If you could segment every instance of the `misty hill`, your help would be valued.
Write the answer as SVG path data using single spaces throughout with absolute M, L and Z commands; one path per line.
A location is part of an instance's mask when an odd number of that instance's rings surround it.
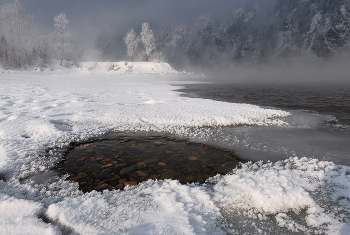
M 41 67 L 45 68 L 51 59 L 59 59 L 62 66 L 64 60 L 79 63 L 83 61 L 121 61 L 126 60 L 167 62 L 177 69 L 186 69 L 190 67 L 202 67 L 210 69 L 216 65 L 228 65 L 242 63 L 250 63 L 254 64 L 262 62 L 278 61 L 284 58 L 305 57 L 309 60 L 328 60 L 334 58 L 349 58 L 350 28 L 350 0 L 234 0 L 224 3 L 211 3 L 215 5 L 220 4 L 227 8 L 227 12 L 221 16 L 212 12 L 208 13 L 199 3 L 195 4 L 190 12 L 196 8 L 196 17 L 182 22 L 165 20 L 161 13 L 157 14 L 153 17 L 131 16 L 121 15 L 118 26 L 108 26 L 113 22 L 94 21 L 86 26 L 85 18 L 73 18 L 71 24 L 65 13 L 51 17 L 52 26 L 44 35 L 36 35 L 33 25 L 34 16 L 27 13 L 18 0 L 11 4 L 11 0 L 4 4 L 0 4 L 0 65 L 5 69 L 18 69 L 35 64 L 37 60 L 41 60 Z M 148 24 L 153 39 L 151 52 L 145 55 L 145 43 L 138 42 L 134 53 L 130 57 L 124 38 L 131 28 L 135 29 L 135 38 L 141 39 L 141 25 Z M 84 36 L 84 31 L 92 31 L 93 37 Z M 100 24 L 104 25 L 108 32 L 98 30 Z M 92 11 L 99 19 L 102 13 Z M 187 16 L 189 12 L 176 16 L 179 18 Z M 128 11 L 134 8 L 129 5 Z M 84 24 L 78 27 L 81 20 Z M 202 14 L 207 16 L 197 17 Z M 169 3 L 163 3 L 168 7 Z
M 350 38 L 350 0 L 276 0 L 273 4 L 267 0 L 256 3 L 254 1 L 232 10 L 232 18 L 225 20 L 218 20 L 208 17 L 202 17 L 191 25 L 172 25 L 154 29 L 157 46 L 157 51 L 161 51 L 167 61 L 176 67 L 182 67 L 190 65 L 205 66 L 217 63 L 244 62 L 258 62 L 281 58 L 303 56 L 314 59 L 327 59 L 337 56 L 347 55 Z M 107 58 L 112 57 L 116 54 L 125 55 L 125 46 L 120 37 L 109 41 L 105 38 L 98 41 L 98 45 L 103 45 L 103 50 Z
M 167 56 L 171 61 L 178 63 L 178 54 L 187 58 L 195 64 L 206 64 L 210 61 L 220 61 L 228 59 L 237 61 L 258 61 L 270 59 L 277 57 L 302 56 L 309 56 L 315 58 L 329 58 L 337 55 L 349 46 L 350 36 L 350 18 L 349 1 L 339 0 L 325 0 L 321 1 L 307 0 L 295 0 L 291 1 L 279 0 L 272 10 L 260 6 L 263 4 L 253 5 L 247 5 L 234 11 L 232 20 L 225 22 L 216 21 L 212 19 L 202 18 L 191 28 L 181 26 L 159 30 L 158 48 L 162 48 L 170 55 L 177 51 L 176 56 Z

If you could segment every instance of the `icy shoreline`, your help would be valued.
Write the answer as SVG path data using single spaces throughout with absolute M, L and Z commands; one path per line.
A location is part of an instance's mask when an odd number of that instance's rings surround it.
M 305 119 L 290 122 L 288 112 L 245 104 L 235 104 L 208 100 L 180 97 L 170 84 L 181 84 L 177 80 L 178 72 L 168 76 L 137 74 L 128 76 L 88 70 L 74 72 L 64 70 L 43 73 L 38 71 L 0 74 L 0 174 L 5 175 L 7 182 L 0 181 L 0 226 L 5 229 L 0 233 L 60 234 L 63 228 L 82 234 L 116 233 L 129 234 L 208 234 L 242 233 L 277 232 L 319 232 L 345 234 L 349 229 L 349 168 L 315 160 L 293 158 L 275 163 L 263 163 L 248 164 L 233 174 L 211 179 L 208 185 L 182 185 L 175 181 L 147 181 L 125 191 L 94 192 L 83 195 L 77 188 L 77 183 L 64 181 L 64 177 L 53 182 L 38 184 L 29 181 L 19 182 L 20 178 L 49 169 L 56 164 L 60 156 L 43 159 L 42 154 L 47 148 L 64 146 L 72 142 L 98 136 L 110 131 L 146 131 L 163 132 L 185 137 L 210 135 L 210 131 L 206 132 L 201 131 L 202 127 L 249 125 L 258 126 L 273 126 L 283 128 L 306 128 L 322 121 L 319 117 L 309 116 Z M 302 210 L 306 214 L 295 219 L 290 213 L 300 214 Z M 321 200 L 315 195 L 321 191 L 327 197 Z M 45 216 L 50 223 L 44 223 L 39 217 Z M 249 220 L 256 221 L 250 226 L 246 225 Z

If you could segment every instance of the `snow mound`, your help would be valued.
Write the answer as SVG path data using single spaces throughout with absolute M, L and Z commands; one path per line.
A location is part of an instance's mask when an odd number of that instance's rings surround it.
M 133 62 L 121 61 L 119 62 L 85 62 L 81 63 L 79 69 L 82 71 L 88 71 L 93 73 L 95 72 L 104 73 L 108 72 L 108 74 L 118 75 L 133 74 L 142 74 L 165 75 L 169 74 L 174 75 L 182 74 L 181 73 L 172 68 L 168 63 L 141 62 Z
M 0 68 L 0 73 L 9 74 L 22 74 L 23 72 L 30 73 L 38 73 L 50 74 L 51 76 L 68 75 L 72 76 L 81 75 L 106 75 L 111 76 L 134 75 L 159 75 L 163 76 L 165 75 L 190 76 L 194 76 L 194 73 L 184 71 L 180 72 L 171 67 L 168 63 L 160 62 L 130 62 L 126 61 L 112 62 L 81 62 L 77 64 L 70 61 L 64 61 L 63 66 L 61 66 L 59 60 L 51 60 L 49 64 L 45 67 L 41 67 L 39 61 L 38 61 L 29 67 L 25 67 L 20 70 L 4 70 Z

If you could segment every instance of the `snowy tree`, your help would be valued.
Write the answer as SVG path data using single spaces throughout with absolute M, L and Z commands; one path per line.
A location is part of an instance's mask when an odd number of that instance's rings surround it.
M 55 15 L 54 22 L 55 30 L 53 34 L 53 38 L 56 43 L 56 50 L 57 48 L 59 55 L 60 63 L 61 67 L 63 63 L 63 60 L 67 58 L 68 53 L 70 52 L 71 46 L 68 41 L 71 36 L 66 30 L 66 26 L 68 25 L 69 21 L 67 18 L 65 13 L 62 13 L 56 16 Z
M 24 9 L 18 0 L 16 0 L 11 4 L 6 4 L 2 6 L 2 21 L 4 25 L 4 31 L 9 47 L 9 60 L 11 66 L 20 68 L 24 62 L 26 52 L 25 50 L 28 45 L 32 28 L 31 24 L 33 16 L 26 15 Z
M 130 29 L 127 33 L 125 37 L 124 36 L 124 41 L 127 47 L 127 52 L 129 56 L 131 56 L 133 62 L 140 40 L 138 36 L 137 38 L 136 35 L 134 31 L 134 29 Z
M 51 40 L 51 38 L 50 37 L 46 35 L 41 35 L 43 36 L 39 36 L 36 40 L 36 44 L 34 49 L 36 56 L 37 56 L 42 60 L 40 65 L 43 67 L 45 67 L 49 61 L 52 55 Z
M 9 50 L 9 46 L 6 39 L 4 35 L 2 35 L 0 39 L 0 62 L 3 67 L 3 68 L 8 69 L 9 67 Z
M 149 27 L 149 24 L 145 22 L 141 24 L 143 25 L 142 26 L 141 39 L 145 49 L 145 52 L 147 56 L 147 61 L 148 61 L 150 54 L 151 56 L 152 51 L 156 49 L 155 40 L 153 32 Z

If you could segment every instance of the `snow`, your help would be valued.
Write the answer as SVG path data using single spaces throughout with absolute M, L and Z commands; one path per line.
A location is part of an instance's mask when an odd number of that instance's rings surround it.
M 81 71 L 87 71 L 89 74 L 97 72 L 100 76 L 102 72 L 102 74 L 117 75 L 122 75 L 129 74 L 131 75 L 140 74 L 167 75 L 173 74 L 171 75 L 182 74 L 172 68 L 168 63 L 159 63 L 137 62 L 133 62 L 121 61 L 119 62 L 81 62 L 79 69 Z
M 1 145 L 0 146 L 0 167 L 2 167 L 6 164 L 7 158 L 6 152 L 5 148 Z M 3 134 L 3 132 L 0 132 L 0 138 Z
M 26 200 L 17 199 L 0 194 L 0 225 L 1 229 L 0 234 L 20 234 L 18 235 L 27 234 L 53 234 L 60 234 L 59 230 L 58 230 L 47 224 L 46 224 L 37 217 L 41 211 L 43 207 L 39 203 L 33 202 Z
M 66 146 L 71 142 L 97 137 L 110 131 L 150 132 L 189 138 L 212 135 L 212 131 L 229 126 L 238 127 L 245 125 L 264 128 L 308 130 L 329 121 L 329 116 L 285 111 L 246 104 L 236 104 L 202 99 L 181 97 L 173 85 L 184 84 L 195 77 L 174 70 L 167 64 L 128 62 L 111 63 L 84 63 L 78 68 L 67 69 L 53 66 L 49 69 L 28 69 L 24 71 L 4 71 L 0 76 L 0 175 L 5 177 L 7 181 L 0 181 L 0 234 L 58 234 L 68 232 L 83 234 L 188 234 L 265 233 L 270 234 L 295 232 L 308 233 L 345 234 L 349 232 L 350 194 L 350 168 L 315 159 L 294 157 L 272 163 L 248 163 L 225 176 L 217 176 L 207 180 L 207 184 L 192 184 L 182 185 L 176 180 L 155 181 L 150 180 L 122 191 L 93 192 L 84 194 L 78 190 L 77 183 L 66 181 L 66 176 L 59 177 L 48 170 L 54 166 L 62 156 L 52 148 Z M 221 136 L 232 144 L 236 136 Z M 49 148 L 48 156 L 43 154 Z
M 216 219 L 219 215 L 218 209 L 211 200 L 207 192 L 202 188 L 182 185 L 175 181 L 167 180 L 163 182 L 157 182 L 151 181 L 143 183 L 137 187 L 121 192 L 104 192 L 103 194 L 93 193 L 88 194 L 70 201 L 64 201 L 50 206 L 47 212 L 48 216 L 54 220 L 58 220 L 65 225 L 74 228 L 74 230 L 81 234 L 114 233 L 123 232 L 131 234 L 223 234 L 223 232 L 216 227 Z

